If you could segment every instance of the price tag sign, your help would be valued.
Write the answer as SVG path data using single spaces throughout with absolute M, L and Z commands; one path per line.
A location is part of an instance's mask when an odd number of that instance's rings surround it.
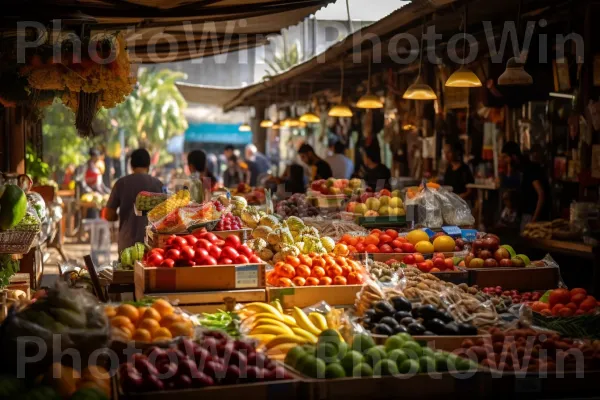
M 239 289 L 246 288 L 254 288 L 259 286 L 259 265 L 249 265 L 247 266 L 240 266 L 236 267 L 236 274 L 235 272 L 236 283 L 235 287 Z
M 430 238 L 433 237 L 435 234 L 436 233 L 432 230 L 428 228 L 424 228 L 422 229 Z
M 476 240 L 477 238 L 477 230 L 473 229 L 463 229 L 461 232 L 462 238 L 467 242 L 472 242 Z
M 456 226 L 446 226 L 442 227 L 442 229 L 443 232 L 450 236 L 455 237 L 461 236 L 462 233 L 460 228 Z

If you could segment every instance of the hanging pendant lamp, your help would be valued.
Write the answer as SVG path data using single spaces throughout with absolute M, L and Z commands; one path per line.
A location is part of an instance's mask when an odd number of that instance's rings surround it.
M 368 77 L 368 82 L 367 93 L 359 99 L 357 103 L 357 107 L 363 109 L 380 109 L 384 107 L 384 106 L 379 97 L 375 95 L 371 94 L 371 76 L 372 58 L 369 54 Z
M 533 79 L 531 75 L 525 71 L 525 66 L 526 58 L 521 57 L 524 56 L 520 53 L 518 57 L 514 57 L 508 60 L 505 71 L 500 76 L 498 79 L 498 85 L 503 86 L 527 86 L 533 84 Z M 517 36 L 520 31 L 521 21 L 522 0 L 520 0 L 519 4 L 517 20 Z
M 340 103 L 331 108 L 327 114 L 331 117 L 352 117 L 353 113 L 349 107 L 343 103 L 343 99 L 344 77 L 344 70 L 343 59 L 341 65 L 341 74 L 340 97 Z
M 421 81 L 422 60 L 423 56 L 423 46 L 424 30 L 425 24 L 422 25 L 422 30 L 420 48 L 420 53 L 419 70 L 417 78 L 413 84 L 409 86 L 409 87 L 403 95 L 403 99 L 424 101 L 427 100 L 436 100 L 437 96 L 431 87 Z
M 252 130 L 250 125 L 246 123 L 244 123 L 240 125 L 238 129 L 239 129 L 239 132 L 250 132 Z
M 465 64 L 466 56 L 466 47 L 467 39 L 466 41 L 467 27 L 468 7 L 465 3 L 463 23 L 464 24 L 463 43 L 463 65 L 449 77 L 444 86 L 451 87 L 464 88 L 481 87 L 482 83 L 475 73 L 468 68 Z
M 312 91 L 312 83 L 311 81 L 309 100 L 309 111 L 305 112 L 304 114 L 300 116 L 299 120 L 303 123 L 308 124 L 316 124 L 321 122 L 320 117 L 310 110 L 313 108 L 310 106 L 311 102 Z

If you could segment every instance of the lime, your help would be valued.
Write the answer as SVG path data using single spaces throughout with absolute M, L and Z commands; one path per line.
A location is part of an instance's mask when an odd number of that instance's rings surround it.
M 388 353 L 389 352 L 395 349 L 400 349 L 404 343 L 404 340 L 398 336 L 391 336 L 386 340 L 385 345 L 385 349 Z
M 352 350 L 362 353 L 366 352 L 369 349 L 375 346 L 373 339 L 367 334 L 358 334 L 354 336 L 352 344 Z
M 415 374 L 419 372 L 420 366 L 418 361 L 412 359 L 408 359 L 403 362 L 403 363 L 399 365 L 398 369 L 400 374 Z
M 295 368 L 296 364 L 300 358 L 301 358 L 306 354 L 304 349 L 300 346 L 296 346 L 288 351 L 284 361 L 285 363 L 286 364 L 293 368 Z
M 424 373 L 429 372 L 435 372 L 436 370 L 436 364 L 434 358 L 426 356 L 422 356 L 424 357 L 420 357 L 419 361 L 420 371 Z
M 346 377 L 346 374 L 344 368 L 338 363 L 332 363 L 326 367 L 325 374 L 325 378 L 328 379 L 337 379 Z
M 415 340 L 413 338 L 410 334 L 406 333 L 400 333 L 396 335 L 396 336 L 400 338 L 405 342 L 411 342 Z
M 405 361 L 409 359 L 408 355 L 402 350 L 400 349 L 395 349 L 388 353 L 387 359 L 394 361 L 397 365 L 398 366 L 399 366 Z
M 362 354 L 356 351 L 350 350 L 352 351 L 347 352 L 345 356 L 342 359 L 340 363 L 348 376 L 352 375 L 353 369 L 363 362 L 364 358 Z
M 355 377 L 368 377 L 373 376 L 373 371 L 371 367 L 367 364 L 363 363 L 361 363 L 354 368 L 352 372 L 352 376 Z
M 372 373 L 376 376 L 393 376 L 399 373 L 397 365 L 393 360 L 385 359 L 378 362 L 375 366 Z
M 383 346 L 376 346 L 374 347 L 369 349 L 365 354 L 365 362 L 368 364 L 373 367 L 376 364 L 387 357 L 387 354 Z
M 423 348 L 417 343 L 413 341 L 409 341 L 411 342 L 405 342 L 402 347 L 402 348 L 411 359 L 415 360 L 419 358 L 423 355 Z

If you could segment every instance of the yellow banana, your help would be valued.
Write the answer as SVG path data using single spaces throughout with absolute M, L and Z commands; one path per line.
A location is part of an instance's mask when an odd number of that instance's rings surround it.
M 306 314 L 300 309 L 298 307 L 294 307 L 292 315 L 295 319 L 299 327 L 309 332 L 314 335 L 318 336 L 322 331 L 316 327 L 310 320 Z
M 273 300 L 270 304 L 274 307 L 282 314 L 283 314 L 283 309 L 280 301 L 278 300 L 280 299 Z
M 323 330 L 327 330 L 329 328 L 327 324 L 326 317 L 321 314 L 317 312 L 310 312 L 308 316 L 311 322 L 319 329 L 323 331 Z
M 268 349 L 274 348 L 276 346 L 288 343 L 300 344 L 304 344 L 308 343 L 308 339 L 295 335 L 283 334 L 276 337 L 264 345 Z
M 256 321 L 253 327 L 253 329 L 259 326 L 277 326 L 282 328 L 286 330 L 291 334 L 292 330 L 284 323 L 280 321 L 273 319 L 268 318 L 264 318 L 257 321 Z
M 255 302 L 245 305 L 244 309 L 250 310 L 259 313 L 268 313 L 277 316 L 276 320 L 277 319 L 281 320 L 282 316 L 281 312 L 271 305 L 267 303 L 258 302 Z
M 287 315 L 283 315 L 283 322 L 287 325 L 291 327 L 293 327 L 297 326 L 297 323 L 295 319 L 291 316 Z
M 266 343 L 275 338 L 276 336 L 277 335 L 269 334 L 251 334 L 247 337 L 257 340 L 260 343 Z
M 285 355 L 289 352 L 288 351 L 297 346 L 299 345 L 295 343 L 283 343 L 268 349 L 266 353 L 267 355 L 271 357 L 281 355 Z
M 293 327 L 292 330 L 297 336 L 303 337 L 307 339 L 310 343 L 315 344 L 316 344 L 318 339 L 316 336 L 309 332 L 301 328 L 295 327 Z
M 283 335 L 290 335 L 290 331 L 293 335 L 293 331 L 288 327 L 284 328 L 278 326 L 272 325 L 262 325 L 264 326 L 259 326 L 255 328 L 250 333 L 254 335 L 258 334 L 262 334 Z
M 284 322 L 284 320 L 283 315 L 278 315 L 270 313 L 260 312 L 262 313 L 257 313 L 253 315 L 253 318 L 256 320 L 263 318 L 265 318 L 274 319 L 279 321 Z

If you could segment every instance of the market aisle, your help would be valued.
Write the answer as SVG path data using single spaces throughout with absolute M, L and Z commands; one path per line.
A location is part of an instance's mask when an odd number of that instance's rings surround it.
M 69 260 L 75 260 L 79 265 L 84 265 L 83 258 L 86 255 L 90 254 L 91 249 L 89 243 L 78 243 L 66 237 L 63 247 L 66 255 Z M 62 261 L 58 252 L 49 249 L 50 256 L 44 267 L 44 274 L 42 280 L 42 287 L 46 287 L 51 286 L 55 283 L 59 276 L 58 262 Z M 117 245 L 116 243 L 111 243 L 111 260 L 116 260 L 118 256 Z

